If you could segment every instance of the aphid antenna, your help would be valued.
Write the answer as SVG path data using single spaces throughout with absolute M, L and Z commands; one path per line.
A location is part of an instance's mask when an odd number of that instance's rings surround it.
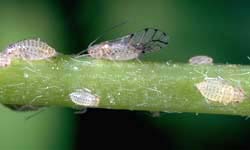
M 201 75 L 202 75 L 202 77 L 206 79 L 209 78 L 208 75 L 208 70 L 204 71 L 206 72 L 204 73 L 198 70 L 194 69 L 195 72 Z
M 81 53 L 77 54 L 74 58 L 79 58 L 91 55 L 89 54 L 82 54 Z
M 25 118 L 26 121 L 38 115 L 46 110 L 48 108 L 44 107 L 46 108 L 41 108 L 37 111 L 30 115 L 29 115 L 26 117 Z
M 88 45 L 88 48 L 92 46 L 92 45 L 106 34 L 118 27 L 124 25 L 129 21 L 126 20 L 122 22 L 113 26 L 105 31 L 93 41 Z
M 139 64 L 143 64 L 142 61 L 138 58 L 136 58 L 136 60 Z
M 87 111 L 87 107 L 83 108 L 80 110 L 73 113 L 79 115 L 86 113 Z
M 78 56 L 83 54 L 88 51 L 88 47 L 89 48 L 97 42 L 95 41 L 97 41 L 101 38 L 106 34 L 118 27 L 123 25 L 127 23 L 129 21 L 126 20 L 122 22 L 113 26 L 105 31 L 93 41 L 89 44 L 87 49 L 83 50 L 76 54 L 77 56 L 74 58 L 80 58 Z

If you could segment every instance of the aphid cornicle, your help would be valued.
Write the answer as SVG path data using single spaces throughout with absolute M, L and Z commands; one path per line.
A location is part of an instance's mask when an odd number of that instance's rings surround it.
M 57 53 L 54 48 L 53 48 L 46 43 L 37 38 L 38 39 L 28 39 L 17 42 L 8 46 L 3 52 L 5 54 L 12 58 L 19 58 L 27 60 L 39 60 L 49 58 L 57 55 Z
M 232 85 L 226 81 L 220 78 L 207 78 L 209 79 L 204 79 L 206 80 L 199 83 L 195 85 L 199 91 L 207 100 L 217 102 L 222 103 L 225 105 L 229 104 L 230 103 L 237 103 L 242 102 L 245 98 L 245 93 L 243 89 L 239 87 L 236 87 Z
M 88 52 L 91 57 L 99 59 L 120 60 L 128 60 L 137 58 L 143 53 L 152 52 L 150 51 L 158 50 L 167 46 L 168 44 L 168 38 L 167 34 L 157 29 L 151 28 L 147 28 L 142 31 L 136 32 L 132 34 L 125 36 L 112 40 L 103 42 L 99 44 L 96 44 L 92 46 L 90 45 L 88 49 Z

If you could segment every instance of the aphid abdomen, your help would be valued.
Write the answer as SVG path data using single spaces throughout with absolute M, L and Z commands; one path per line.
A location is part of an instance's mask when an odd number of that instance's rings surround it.
M 140 53 L 142 52 L 135 49 L 132 47 L 126 45 L 120 44 L 113 44 L 113 45 L 109 47 L 109 48 L 104 51 L 107 59 L 112 60 L 129 60 L 133 59 L 138 58 Z
M 117 60 L 128 60 L 137 58 L 142 51 L 133 48 L 133 47 L 126 45 L 125 45 L 121 43 L 110 43 L 106 42 L 104 43 L 98 44 L 91 47 L 88 50 L 89 55 L 94 58 L 100 59 Z

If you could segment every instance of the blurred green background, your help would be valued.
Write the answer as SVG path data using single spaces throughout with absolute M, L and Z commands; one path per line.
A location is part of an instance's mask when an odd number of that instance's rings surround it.
M 126 25 L 121 26 L 106 34 L 100 41 L 113 39 L 148 27 L 158 28 L 168 33 L 170 37 L 169 46 L 159 52 L 148 54 L 139 59 L 143 61 L 155 61 L 164 63 L 168 61 L 177 62 L 187 62 L 188 58 L 194 55 L 208 55 L 214 58 L 216 63 L 250 64 L 248 59 L 250 46 L 249 42 L 250 34 L 250 2 L 241 0 L 235 1 L 220 0 L 216 1 L 205 0 L 201 1 L 189 0 L 125 0 L 84 0 L 80 1 L 74 0 L 69 1 L 51 0 L 0 0 L 0 48 L 4 49 L 8 44 L 24 39 L 34 37 L 40 37 L 60 52 L 68 54 L 74 54 L 87 48 L 88 44 L 94 40 L 105 31 L 115 25 L 128 20 Z M 1 122 L 0 127 L 0 149 L 19 149 L 54 150 L 83 149 L 88 147 L 93 148 L 100 144 L 103 148 L 115 148 L 114 144 L 120 144 L 120 147 L 129 149 L 134 148 L 146 148 L 153 145 L 158 150 L 160 146 L 165 149 L 209 149 L 213 148 L 224 149 L 247 149 L 250 136 L 250 121 L 247 117 L 235 116 L 212 115 L 185 113 L 180 114 L 172 113 L 161 113 L 160 117 L 152 117 L 151 112 L 117 111 L 97 109 L 90 109 L 86 114 L 75 115 L 73 110 L 61 108 L 50 108 L 28 120 L 24 118 L 34 113 L 16 113 L 1 106 L 0 111 Z

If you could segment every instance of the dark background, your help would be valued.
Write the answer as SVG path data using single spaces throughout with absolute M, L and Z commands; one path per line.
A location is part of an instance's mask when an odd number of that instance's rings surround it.
M 0 4 L 0 48 L 3 49 L 9 44 L 26 38 L 39 37 L 54 47 L 60 52 L 68 54 L 74 54 L 87 48 L 88 44 L 94 40 L 106 30 L 124 21 L 128 21 L 128 23 L 113 30 L 106 34 L 100 41 L 113 39 L 148 27 L 155 27 L 167 32 L 170 37 L 169 46 L 161 51 L 149 54 L 139 59 L 143 61 L 174 62 L 186 62 L 190 56 L 203 54 L 211 56 L 218 63 L 250 64 L 246 56 L 250 56 L 249 48 L 250 28 L 250 2 L 241 0 L 235 1 L 220 0 L 216 1 L 205 0 L 201 1 L 189 0 L 154 0 L 150 1 L 140 0 L 84 0 L 80 1 L 74 0 L 69 1 L 51 0 L 24 1 L 2 0 Z M 105 148 L 125 148 L 129 149 L 136 148 L 146 148 L 151 146 L 155 149 L 188 149 L 196 150 L 216 148 L 221 149 L 245 149 L 249 148 L 248 140 L 250 136 L 250 120 L 246 117 L 236 116 L 211 115 L 187 113 L 161 113 L 159 117 L 155 117 L 149 112 L 121 111 L 98 109 L 89 109 L 85 114 L 75 115 L 73 110 L 64 108 L 50 108 L 29 120 L 25 120 L 25 117 L 33 113 L 15 113 L 1 106 L 0 113 L 1 122 L 0 129 L 0 149 L 61 149 L 77 149 L 94 148 L 98 146 Z

